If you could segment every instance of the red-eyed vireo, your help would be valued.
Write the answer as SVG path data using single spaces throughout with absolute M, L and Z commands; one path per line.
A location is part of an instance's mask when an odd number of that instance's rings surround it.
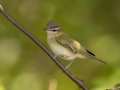
M 85 48 L 80 44 L 81 43 L 77 41 L 72 38 L 71 38 L 63 32 L 62 31 L 60 26 L 54 22 L 49 22 L 46 30 L 47 34 L 47 38 L 48 44 L 53 52 L 56 56 L 62 58 L 62 59 L 72 61 L 78 58 L 83 59 L 92 59 L 96 60 L 105 64 L 105 62 L 97 58 L 96 58 L 95 54 L 94 54 Z M 71 62 L 71 64 L 66 67 L 68 67 L 72 64 Z

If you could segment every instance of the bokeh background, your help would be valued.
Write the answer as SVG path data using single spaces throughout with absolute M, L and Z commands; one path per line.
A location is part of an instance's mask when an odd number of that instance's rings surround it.
M 107 66 L 92 60 L 76 60 L 70 69 L 76 75 L 81 79 L 85 81 L 85 83 L 90 90 L 104 90 L 108 88 L 112 88 L 115 84 L 120 83 L 120 70 L 119 72 L 120 66 L 120 0 L 0 0 L 0 1 L 5 7 L 7 12 L 13 17 L 25 28 L 34 34 L 38 38 L 44 42 L 47 46 L 46 37 L 46 33 L 44 30 L 48 21 L 53 20 L 60 24 L 64 32 L 66 32 L 70 36 L 81 42 L 84 46 L 96 54 L 98 58 L 103 60 L 108 63 Z M 50 59 L 45 53 L 32 42 L 26 36 L 20 32 L 3 17 L 0 14 L 0 90 L 80 90 L 74 83 L 65 76 L 62 72 Z M 62 61 L 65 63 L 70 63 L 66 61 Z

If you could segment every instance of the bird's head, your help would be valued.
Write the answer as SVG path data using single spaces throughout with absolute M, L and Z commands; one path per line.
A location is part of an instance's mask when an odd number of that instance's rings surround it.
M 53 34 L 57 34 L 60 30 L 60 26 L 56 23 L 52 21 L 50 21 L 49 23 L 48 21 L 47 28 L 46 29 L 47 33 Z

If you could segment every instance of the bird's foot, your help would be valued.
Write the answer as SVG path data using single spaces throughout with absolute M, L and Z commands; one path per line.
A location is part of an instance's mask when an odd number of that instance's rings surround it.
M 53 58 L 56 59 L 57 59 L 58 56 L 56 55 L 55 54 Z

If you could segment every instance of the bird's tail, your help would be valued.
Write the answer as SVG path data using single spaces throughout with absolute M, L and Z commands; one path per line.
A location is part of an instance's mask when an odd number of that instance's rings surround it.
M 104 64 L 108 64 L 106 62 L 102 60 L 97 58 L 94 56 L 90 58 L 92 59 Z
M 84 55 L 78 55 L 79 58 L 84 59 L 90 59 L 95 60 L 101 63 L 106 64 L 108 64 L 106 62 L 102 60 L 95 57 L 96 56 Z

